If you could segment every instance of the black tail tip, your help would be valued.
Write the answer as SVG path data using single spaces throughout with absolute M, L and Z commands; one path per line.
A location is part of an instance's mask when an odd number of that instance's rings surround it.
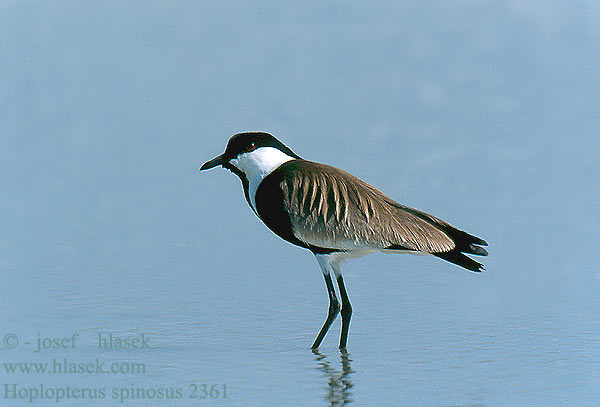
M 488 243 L 484 240 L 480 238 L 475 237 L 474 242 L 472 243 L 474 243 L 481 246 L 488 246 Z
M 469 246 L 470 250 L 466 253 L 482 256 L 487 256 L 488 254 L 487 250 L 481 247 L 474 244 L 470 244 Z
M 480 263 L 474 260 L 455 249 L 447 252 L 437 253 L 433 253 L 435 256 L 462 267 L 470 271 L 477 272 L 481 272 L 485 270 L 485 267 Z

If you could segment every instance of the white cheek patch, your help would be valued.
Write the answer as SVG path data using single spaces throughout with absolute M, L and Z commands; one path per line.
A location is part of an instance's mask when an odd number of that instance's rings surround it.
M 257 189 L 263 179 L 282 164 L 295 158 L 288 155 L 276 148 L 272 147 L 261 147 L 253 151 L 240 154 L 235 159 L 229 160 L 231 164 L 243 172 L 246 176 L 249 183 L 249 195 L 252 207 L 256 212 L 256 206 L 255 197 Z

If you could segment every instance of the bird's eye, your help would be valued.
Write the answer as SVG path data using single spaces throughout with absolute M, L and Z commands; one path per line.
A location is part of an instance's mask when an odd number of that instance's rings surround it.
M 256 148 L 256 146 L 254 142 L 250 143 L 246 148 L 246 151 L 249 152 L 251 152 L 255 150 Z

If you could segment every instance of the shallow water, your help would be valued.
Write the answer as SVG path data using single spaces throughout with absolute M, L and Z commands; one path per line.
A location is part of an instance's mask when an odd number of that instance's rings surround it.
M 387 2 L 330 4 L 226 3 L 219 6 L 189 2 L 74 3 L 13 1 L 0 6 L 0 81 L 0 177 L 3 193 L 0 197 L 0 339 L 1 405 L 101 405 L 416 405 L 475 406 L 518 405 L 596 405 L 600 403 L 599 296 L 600 287 L 598 190 L 599 61 L 598 6 L 583 2 L 575 7 L 546 2 L 502 5 L 436 2 L 423 6 Z M 327 314 L 327 295 L 320 271 L 312 254 L 283 242 L 264 227 L 248 208 L 237 179 L 223 169 L 198 174 L 199 165 L 223 151 L 228 137 L 239 130 L 269 130 L 304 158 L 336 165 L 368 181 L 399 201 L 434 214 L 490 242 L 485 274 L 474 274 L 429 256 L 375 254 L 344 265 L 344 277 L 354 310 L 347 354 L 338 351 L 339 321 L 335 322 L 318 353 L 308 349 Z M 136 349 L 105 345 L 109 334 L 143 347 Z M 37 372 L 31 363 L 49 363 L 54 373 Z M 63 364 L 80 372 L 56 373 Z

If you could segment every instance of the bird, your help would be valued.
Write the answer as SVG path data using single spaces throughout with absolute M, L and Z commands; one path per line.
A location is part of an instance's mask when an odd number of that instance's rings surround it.
M 325 164 L 304 160 L 271 134 L 264 132 L 244 132 L 235 134 L 229 139 L 224 153 L 203 164 L 200 171 L 220 166 L 240 177 L 245 198 L 252 210 L 269 229 L 281 238 L 314 254 L 325 280 L 329 302 L 327 317 L 311 347 L 314 351 L 319 348 L 332 323 L 341 314 L 342 323 L 339 345 L 340 350 L 346 350 L 352 309 L 342 276 L 341 265 L 344 261 L 376 252 L 430 254 L 473 272 L 482 272 L 484 266 L 465 254 L 484 256 L 489 254 L 482 246 L 488 245 L 485 240 L 465 232 L 432 215 L 394 201 L 376 188 L 343 170 Z M 332 277 L 336 280 L 341 299 L 341 306 L 337 297 Z

